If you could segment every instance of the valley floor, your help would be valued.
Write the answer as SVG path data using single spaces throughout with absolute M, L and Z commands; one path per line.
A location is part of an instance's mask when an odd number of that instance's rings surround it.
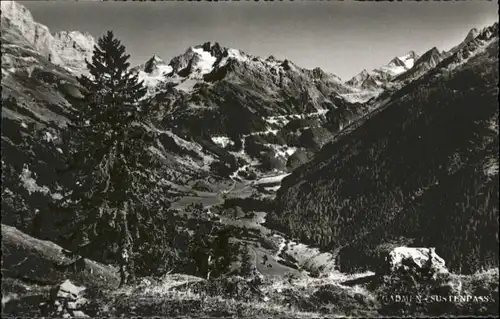
M 83 269 L 62 268 L 58 265 L 70 263 L 62 248 L 52 243 L 33 238 L 10 226 L 2 225 L 2 295 L 3 316 L 40 316 L 38 305 L 49 297 L 51 287 L 67 279 L 87 288 L 87 298 L 90 302 L 87 313 L 92 316 L 162 316 L 186 318 L 223 317 L 254 318 L 307 318 L 352 316 L 375 317 L 386 314 L 388 310 L 381 294 L 387 294 L 388 286 L 374 287 L 369 285 L 376 279 L 373 272 L 354 274 L 341 273 L 335 269 L 335 255 L 329 252 L 324 252 L 294 240 L 281 233 L 266 227 L 266 212 L 256 211 L 237 217 L 216 213 L 216 206 L 224 203 L 226 198 L 240 198 L 259 191 L 254 187 L 260 184 L 279 183 L 286 174 L 260 177 L 257 181 L 229 182 L 219 186 L 217 192 L 192 191 L 195 195 L 181 198 L 173 207 L 181 210 L 189 204 L 200 203 L 205 207 L 203 211 L 219 224 L 234 227 L 244 231 L 236 240 L 246 243 L 251 253 L 253 265 L 257 272 L 257 277 L 247 278 L 236 276 L 223 277 L 210 280 L 183 274 L 167 274 L 160 278 L 140 278 L 137 284 L 117 289 L 119 279 L 117 268 L 86 260 Z M 498 268 L 471 277 L 454 275 L 451 280 L 473 289 L 486 289 L 495 295 L 498 303 L 498 285 L 492 283 L 498 281 Z

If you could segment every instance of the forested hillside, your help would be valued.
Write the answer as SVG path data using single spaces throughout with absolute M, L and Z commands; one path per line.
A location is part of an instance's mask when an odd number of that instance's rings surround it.
M 340 269 L 352 270 L 362 265 L 367 266 L 373 247 L 390 242 L 435 247 L 452 269 L 470 272 L 486 265 L 498 265 L 498 53 L 498 24 L 493 29 L 496 37 L 474 56 L 467 55 L 468 60 L 455 55 L 456 60 L 464 63 L 454 68 L 441 68 L 406 86 L 394 94 L 385 108 L 367 120 L 360 126 L 326 146 L 314 160 L 299 168 L 290 176 L 284 179 L 277 198 L 277 207 L 283 207 L 268 218 L 270 223 L 305 241 L 333 249 L 343 247 L 339 256 Z M 457 61 L 449 58 L 448 65 Z

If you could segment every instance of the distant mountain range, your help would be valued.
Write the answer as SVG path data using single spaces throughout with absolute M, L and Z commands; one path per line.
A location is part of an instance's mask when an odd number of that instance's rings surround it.
M 413 51 L 411 51 L 405 55 L 400 57 L 396 57 L 386 65 L 371 71 L 364 70 L 345 83 L 354 87 L 369 90 L 384 89 L 388 87 L 395 86 L 400 87 L 401 85 L 417 79 L 428 71 L 432 69 L 444 59 L 453 55 L 461 50 L 465 47 L 479 35 L 478 29 L 472 28 L 462 42 L 448 51 L 439 51 L 435 46 L 420 56 Z
M 388 64 L 377 69 L 375 69 L 370 72 L 364 70 L 360 73 L 349 80 L 346 83 L 355 87 L 366 89 L 373 89 L 380 88 L 392 80 L 393 78 L 406 72 L 412 68 L 418 56 L 414 51 L 411 51 L 403 56 L 392 59 Z

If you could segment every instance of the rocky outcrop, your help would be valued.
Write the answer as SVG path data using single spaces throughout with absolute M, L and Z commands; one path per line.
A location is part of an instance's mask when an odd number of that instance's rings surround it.
M 84 313 L 85 306 L 89 303 L 89 300 L 85 298 L 86 292 L 86 288 L 81 286 L 74 285 L 69 279 L 60 284 L 53 287 L 50 292 L 50 297 L 47 302 L 40 304 L 40 308 L 42 316 L 65 318 L 88 318 L 89 316 Z

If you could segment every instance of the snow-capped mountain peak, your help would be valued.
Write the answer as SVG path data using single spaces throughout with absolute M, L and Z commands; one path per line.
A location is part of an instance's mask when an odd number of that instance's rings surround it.
M 470 30 L 464 40 L 459 44 L 448 51 L 441 52 L 435 47 L 434 47 L 426 52 L 419 58 L 416 61 L 411 69 L 392 80 L 395 81 L 400 81 L 405 82 L 412 81 L 420 77 L 424 74 L 436 68 L 454 68 L 461 64 L 465 63 L 469 58 L 480 52 L 482 48 L 486 47 L 492 40 L 493 35 L 498 33 L 498 25 L 494 24 L 479 31 L 475 28 Z
M 411 51 L 406 54 L 405 55 L 396 57 L 387 64 L 387 66 L 383 66 L 381 69 L 393 75 L 398 75 L 412 68 L 418 56 L 414 51 Z
M 444 54 L 448 57 L 442 62 L 441 67 L 454 68 L 468 61 L 473 56 L 480 52 L 489 45 L 493 41 L 498 40 L 498 21 L 496 23 L 479 31 L 475 28 L 470 31 L 463 42 Z
M 229 49 L 220 46 L 220 44 L 216 42 L 213 43 L 207 42 L 203 44 L 189 47 L 185 53 L 172 59 L 169 64 L 172 68 L 173 73 L 181 77 L 186 77 L 200 79 L 205 75 L 213 71 L 217 64 L 218 64 L 222 61 L 224 57 L 229 55 Z M 236 52 L 230 51 L 236 56 Z
M 184 90 L 188 90 L 193 87 L 196 83 L 203 81 L 205 76 L 221 68 L 227 64 L 232 60 L 236 60 L 242 62 L 248 61 L 249 57 L 241 51 L 234 49 L 223 47 L 217 42 L 206 42 L 202 44 L 189 47 L 184 53 L 171 59 L 168 63 L 156 55 L 151 58 L 144 64 L 133 68 L 139 74 L 139 78 L 151 89 L 155 89 L 159 83 L 171 83 L 176 85 L 185 84 L 177 88 Z
M 413 67 L 414 63 L 418 57 L 418 55 L 413 51 L 409 51 L 406 55 L 395 57 L 387 66 L 403 67 L 407 69 L 409 69 Z
M 252 83 L 252 85 L 261 86 L 263 90 L 277 90 L 290 86 L 295 88 L 303 82 L 322 84 L 313 90 L 311 94 L 319 96 L 328 90 L 334 87 L 343 93 L 352 92 L 343 83 L 341 79 L 333 74 L 325 72 L 318 68 L 312 70 L 301 68 L 288 59 L 279 60 L 273 56 L 262 58 L 250 55 L 240 50 L 223 46 L 216 42 L 206 42 L 202 44 L 189 47 L 184 53 L 173 58 L 167 64 L 157 57 L 153 57 L 144 64 L 134 68 L 140 79 L 149 87 L 151 95 L 166 89 L 174 88 L 185 93 L 195 93 L 197 88 L 212 86 L 221 81 L 229 81 L 233 83 Z
M 241 62 L 246 62 L 251 59 L 249 57 L 249 56 L 243 52 L 239 50 L 230 48 L 230 49 L 227 50 L 227 55 L 228 59 L 232 59 Z
M 220 46 L 221 45 L 217 42 L 211 43 L 213 42 L 205 42 L 204 44 L 200 46 L 196 46 L 196 48 L 202 47 L 203 51 L 210 53 L 211 56 L 218 57 L 222 56 L 227 49 Z
M 149 61 L 156 63 L 162 63 L 164 62 L 163 59 L 162 59 L 157 55 L 155 54 Z
M 149 59 L 144 65 L 144 72 L 149 73 L 153 73 L 163 66 L 163 65 L 167 65 L 159 56 L 155 55 Z
M 139 80 L 143 81 L 146 86 L 152 88 L 156 87 L 157 84 L 165 80 L 166 76 L 172 72 L 172 67 L 165 62 L 158 56 L 154 55 L 142 65 L 136 67 L 132 69 L 134 71 L 138 73 Z

